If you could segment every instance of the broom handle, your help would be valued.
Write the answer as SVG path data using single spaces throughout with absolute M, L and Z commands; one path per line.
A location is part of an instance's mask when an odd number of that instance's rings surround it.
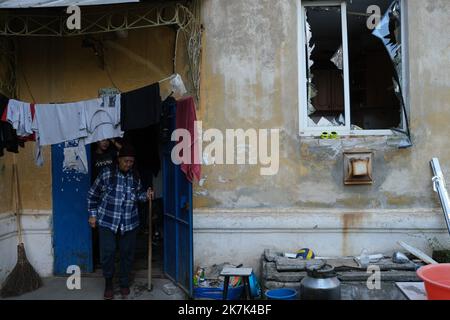
M 20 203 L 20 191 L 19 182 L 18 169 L 16 156 L 17 155 L 13 154 L 13 172 L 15 187 L 15 205 L 16 219 L 18 234 L 19 243 L 23 243 L 22 232 L 21 218 Z
M 148 254 L 148 290 L 152 291 L 152 199 L 149 199 L 149 235 Z

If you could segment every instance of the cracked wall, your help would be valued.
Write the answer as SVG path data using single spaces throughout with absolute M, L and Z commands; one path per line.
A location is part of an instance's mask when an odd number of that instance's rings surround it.
M 350 210 L 379 209 L 439 208 L 437 197 L 432 191 L 430 161 L 434 155 L 440 159 L 445 174 L 450 180 L 450 154 L 448 146 L 450 111 L 450 83 L 448 54 L 450 47 L 450 38 L 443 36 L 443 30 L 450 29 L 450 2 L 444 0 L 408 1 L 409 68 L 410 114 L 411 129 L 414 146 L 406 150 L 397 150 L 395 138 L 381 137 L 343 138 L 337 141 L 322 141 L 315 139 L 298 137 L 297 13 L 296 2 L 284 0 L 274 2 L 268 0 L 238 1 L 204 0 L 202 13 L 204 26 L 201 102 L 199 113 L 204 129 L 213 128 L 224 130 L 228 128 L 280 128 L 280 168 L 277 175 L 264 177 L 259 175 L 259 166 L 213 165 L 203 167 L 204 182 L 195 188 L 194 207 L 202 209 L 239 208 L 279 208 L 283 207 L 326 208 L 332 207 Z M 342 150 L 364 147 L 375 151 L 373 178 L 375 183 L 371 186 L 343 186 Z

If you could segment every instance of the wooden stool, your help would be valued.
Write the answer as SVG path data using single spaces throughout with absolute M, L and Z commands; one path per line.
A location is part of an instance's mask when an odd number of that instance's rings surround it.
M 248 300 L 252 299 L 250 289 L 250 283 L 249 278 L 252 273 L 252 268 L 223 268 L 223 269 L 220 275 L 225 277 L 224 282 L 223 300 L 227 300 L 229 282 L 230 278 L 230 276 L 242 277 L 244 283 L 244 287 L 246 295 L 246 299 Z

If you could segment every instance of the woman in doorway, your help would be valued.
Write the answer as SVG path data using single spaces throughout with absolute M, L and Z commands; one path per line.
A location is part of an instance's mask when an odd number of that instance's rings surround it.
M 118 150 L 119 152 L 122 147 L 122 144 L 114 139 L 109 139 L 105 140 L 102 140 L 96 143 L 95 148 L 92 159 L 92 172 L 91 181 L 94 182 L 97 177 L 102 170 L 106 167 L 112 167 L 116 162 Z

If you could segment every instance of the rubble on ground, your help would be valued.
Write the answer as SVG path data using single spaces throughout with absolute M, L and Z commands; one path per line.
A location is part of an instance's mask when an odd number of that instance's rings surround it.
M 289 288 L 298 288 L 302 279 L 307 275 L 306 270 L 308 266 L 315 265 L 329 264 L 334 267 L 340 281 L 345 282 L 365 282 L 371 274 L 367 272 L 367 267 L 363 267 L 355 257 L 337 257 L 333 258 L 304 260 L 299 258 L 294 259 L 285 257 L 282 253 L 273 250 L 265 249 L 262 259 L 262 268 L 261 281 L 264 289 Z M 376 262 L 371 262 L 370 265 L 378 267 L 382 274 L 382 281 L 389 282 L 406 282 L 421 281 L 416 274 L 417 267 L 424 266 L 422 262 L 416 260 L 401 264 L 393 262 L 391 257 L 384 256 Z

